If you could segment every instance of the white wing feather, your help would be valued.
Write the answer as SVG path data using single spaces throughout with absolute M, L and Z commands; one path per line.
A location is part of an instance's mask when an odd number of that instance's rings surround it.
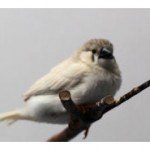
M 83 78 L 86 74 L 87 70 L 88 70 L 85 64 L 81 63 L 76 63 L 69 59 L 58 65 L 54 68 L 51 71 L 36 82 L 31 87 L 25 94 L 24 97 L 25 95 L 24 99 L 27 100 L 31 97 L 35 95 L 45 95 L 54 94 L 58 93 L 63 90 L 69 90 L 76 86 L 80 83 L 81 83 Z

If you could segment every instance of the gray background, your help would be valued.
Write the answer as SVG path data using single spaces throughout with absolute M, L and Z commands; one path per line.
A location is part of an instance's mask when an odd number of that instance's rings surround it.
M 116 58 L 122 71 L 123 79 L 122 87 L 115 97 L 118 97 L 127 92 L 135 86 L 149 79 L 150 75 L 150 47 L 150 9 L 0 9 L 0 87 L 1 91 L 0 98 L 0 112 L 10 111 L 23 106 L 24 104 L 22 97 L 22 93 L 35 81 L 49 71 L 52 67 L 66 58 L 76 49 L 80 47 L 84 42 L 92 38 L 108 38 L 114 45 Z M 122 105 L 108 113 L 99 121 L 92 125 L 88 138 L 83 141 L 150 141 L 150 89 L 146 89 L 146 90 Z M 0 141 L 44 141 L 50 136 L 64 128 L 65 126 L 31 122 L 25 121 L 20 121 L 9 127 L 4 123 L 0 123 Z M 80 135 L 72 141 L 82 141 L 83 134 Z

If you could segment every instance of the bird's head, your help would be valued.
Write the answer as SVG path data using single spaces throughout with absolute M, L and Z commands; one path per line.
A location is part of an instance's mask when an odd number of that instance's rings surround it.
M 116 63 L 115 59 L 113 55 L 113 46 L 111 42 L 105 39 L 92 39 L 87 42 L 77 51 L 76 55 L 78 58 L 79 59 L 84 62 L 88 64 L 97 65 L 95 66 L 103 67 L 108 69 L 110 68 L 111 70 L 112 66 L 116 65 Z

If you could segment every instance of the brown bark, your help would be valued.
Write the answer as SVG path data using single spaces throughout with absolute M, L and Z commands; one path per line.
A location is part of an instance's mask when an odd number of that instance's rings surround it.
M 91 105 L 77 105 L 72 101 L 70 92 L 68 91 L 64 91 L 60 92 L 59 96 L 63 105 L 67 111 L 70 115 L 70 121 L 68 124 L 68 128 L 67 126 L 64 130 L 48 139 L 48 142 L 68 141 L 75 137 L 76 136 L 80 133 L 85 130 L 85 139 L 87 135 L 89 128 L 92 124 L 93 123 L 101 118 L 107 112 L 123 103 L 150 86 L 150 80 L 148 80 L 148 81 L 144 83 L 133 89 L 124 95 L 120 97 L 121 98 L 117 101 L 111 96 L 107 96 L 102 99 L 95 104 Z

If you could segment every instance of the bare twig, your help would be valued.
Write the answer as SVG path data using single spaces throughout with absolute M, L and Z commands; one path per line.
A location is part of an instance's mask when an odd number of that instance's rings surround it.
M 92 123 L 100 119 L 105 113 L 118 106 L 129 99 L 142 91 L 150 86 L 150 80 L 148 80 L 148 81 L 135 88 L 134 88 L 129 92 L 124 95 L 117 101 L 111 96 L 107 96 L 102 99 L 95 104 L 93 105 L 77 105 L 72 101 L 71 96 L 69 91 L 64 91 L 60 92 L 59 96 L 63 105 L 66 109 L 67 111 L 70 115 L 70 121 L 67 128 L 65 129 L 61 132 L 55 135 L 48 140 L 49 142 L 52 141 L 68 141 L 70 140 L 83 131 L 86 130 L 85 133 L 85 137 L 87 136 L 89 127 L 90 127 Z

